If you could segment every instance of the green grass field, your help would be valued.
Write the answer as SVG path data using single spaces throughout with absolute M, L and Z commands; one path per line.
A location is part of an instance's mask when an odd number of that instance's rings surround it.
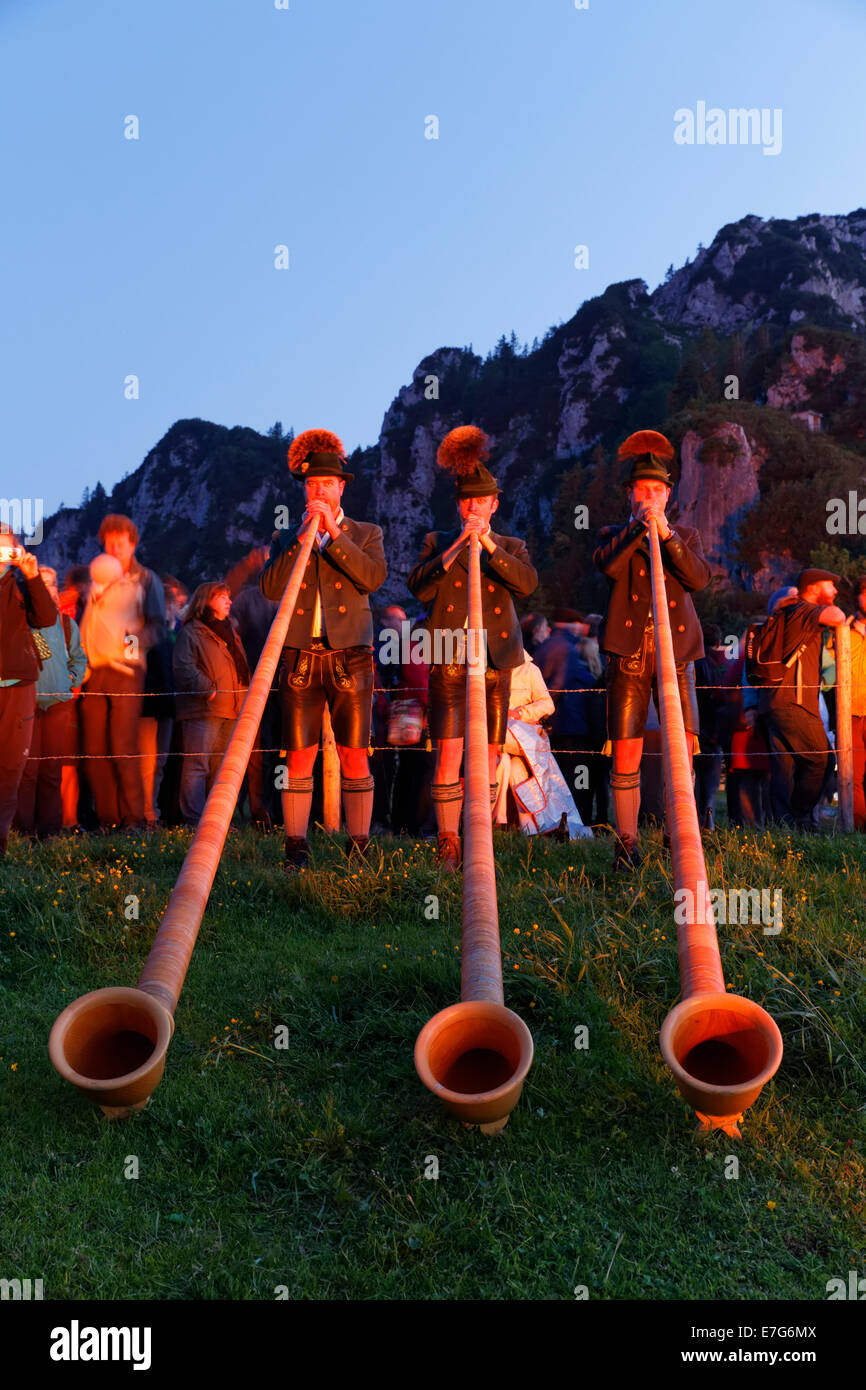
M 46 1052 L 50 1024 L 68 1002 L 94 987 L 135 983 L 189 842 L 188 832 L 65 842 L 33 848 L 13 838 L 0 870 L 0 1112 L 0 1278 L 43 1278 L 45 1298 L 273 1299 L 281 1287 L 291 1299 L 572 1299 L 581 1284 L 592 1299 L 826 1299 L 826 1280 L 866 1266 L 864 935 L 866 844 L 862 836 L 803 839 L 718 831 L 706 843 L 712 885 L 783 889 L 783 931 L 765 936 L 761 924 L 719 927 L 728 986 L 764 1004 L 783 1031 L 783 1067 L 745 1118 L 743 1141 L 701 1134 L 659 1056 L 658 1029 L 680 993 L 668 861 L 658 835 L 644 835 L 647 856 L 639 876 L 610 878 L 610 840 L 559 845 L 496 832 L 506 1002 L 529 1023 L 537 1051 L 524 1093 L 502 1137 L 462 1128 L 419 1083 L 411 1059 L 416 1034 L 434 1012 L 459 998 L 460 879 L 437 879 L 430 843 L 376 841 L 372 866 L 347 876 L 342 846 L 319 834 L 312 870 L 290 880 L 281 871 L 281 841 L 242 830 L 229 838 L 179 1005 L 164 1078 L 146 1111 L 124 1122 L 108 1122 L 53 1071 Z M 140 900 L 139 920 L 126 920 L 123 907 L 132 893 Z M 575 1049 L 575 1027 L 589 1027 L 589 1048 Z M 274 1048 L 280 1024 L 288 1028 L 288 1047 Z

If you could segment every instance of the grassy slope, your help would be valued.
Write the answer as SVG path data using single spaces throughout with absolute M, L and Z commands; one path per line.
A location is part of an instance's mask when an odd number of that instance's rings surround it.
M 294 1298 L 572 1298 L 579 1283 L 595 1298 L 824 1298 L 827 1279 L 864 1265 L 864 840 L 857 836 L 802 841 L 719 832 L 709 841 L 708 866 L 714 885 L 783 888 L 784 928 L 773 938 L 754 925 L 720 929 L 726 980 L 765 1004 L 782 1029 L 787 1052 L 780 1072 L 747 1116 L 741 1145 L 721 1135 L 701 1138 L 660 1059 L 656 1033 L 679 990 L 667 857 L 654 837 L 639 879 L 610 880 L 610 842 L 562 846 L 497 836 L 506 1000 L 533 1030 L 537 1055 L 518 1109 L 498 1140 L 461 1128 L 419 1084 L 411 1062 L 415 1035 L 434 1011 L 459 997 L 460 881 L 436 881 L 430 845 L 385 840 L 372 868 L 347 880 L 341 848 L 320 836 L 314 872 L 286 881 L 279 867 L 280 844 L 242 831 L 229 840 L 179 1007 L 165 1076 L 146 1113 L 112 1125 L 54 1074 L 45 1049 L 51 1022 L 64 1005 L 90 988 L 135 982 L 188 842 L 187 833 L 27 848 L 14 840 L 0 874 L 0 977 L 4 991 L 0 1046 L 0 1275 L 44 1279 L 46 1298 L 272 1298 L 279 1284 Z M 140 921 L 123 920 L 123 898 L 140 895 Z M 589 1050 L 574 1049 L 575 1025 L 589 1025 Z M 289 1048 L 273 1049 L 278 1024 L 289 1026 Z M 123 1177 L 128 1155 L 139 1158 L 139 1180 Z M 725 1178 L 726 1154 L 739 1158 L 739 1178 Z M 439 920 L 425 918 L 425 900 L 439 896 Z M 439 1180 L 423 1177 L 428 1155 L 438 1158 Z

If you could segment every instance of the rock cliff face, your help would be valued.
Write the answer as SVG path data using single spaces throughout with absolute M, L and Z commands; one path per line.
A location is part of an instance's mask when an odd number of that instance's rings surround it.
M 64 509 L 46 522 L 38 557 L 62 574 L 73 564 L 87 563 L 100 549 L 97 537 L 100 521 L 109 511 L 131 515 L 141 534 L 139 553 L 142 562 L 162 572 L 172 572 L 189 584 L 221 576 L 233 560 L 271 537 L 278 505 L 287 501 L 284 442 L 243 429 L 230 430 L 199 420 L 177 421 L 136 471 L 116 486 L 109 498 L 95 496 L 79 509 Z
M 422 360 L 385 412 L 378 444 L 354 452 L 349 465 L 356 476 L 345 497 L 348 513 L 377 521 L 384 529 L 390 574 L 378 600 L 408 602 L 405 581 L 426 531 L 455 526 L 454 487 L 435 463 L 438 443 L 450 427 L 472 421 L 486 430 L 493 446 L 489 465 L 504 489 L 494 526 L 527 537 L 545 579 L 544 599 L 576 602 L 575 587 L 591 573 L 592 536 L 622 511 L 614 449 L 634 428 L 664 428 L 681 448 L 679 517 L 698 527 L 718 577 L 745 586 L 768 581 L 794 554 L 789 533 L 776 530 L 765 494 L 784 478 L 777 451 L 794 450 L 800 480 L 828 461 L 820 441 L 832 441 L 855 454 L 830 460 L 841 475 L 866 449 L 866 210 L 842 216 L 809 215 L 793 221 L 748 216 L 721 229 L 712 242 L 652 293 L 641 279 L 613 285 L 528 349 L 504 338 L 485 359 L 466 348 L 442 347 Z M 94 555 L 99 520 L 109 510 L 131 514 L 142 532 L 141 559 L 190 583 L 220 574 L 245 551 L 270 539 L 278 506 L 287 503 L 297 521 L 302 494 L 286 477 L 287 436 L 188 420 L 175 423 L 137 469 L 112 490 L 47 520 L 41 555 L 61 571 Z M 789 422 L 791 411 L 808 408 L 822 413 L 822 436 L 767 435 L 759 419 Z M 744 565 L 738 543 L 750 516 L 767 517 L 763 551 Z M 591 498 L 589 530 L 580 538 L 573 529 L 573 503 Z M 726 409 L 722 373 L 736 372 L 741 398 Z
M 701 248 L 693 262 L 680 269 L 653 296 L 653 308 L 664 318 L 686 326 L 709 326 L 722 334 L 771 321 L 794 324 L 805 318 L 856 333 L 866 329 L 866 285 L 863 281 L 863 264 L 866 253 L 866 210 L 861 209 L 846 216 L 809 215 L 792 221 L 749 216 L 720 230 L 709 248 Z
M 810 378 L 820 371 L 828 374 L 831 379 L 845 370 L 846 362 L 840 353 L 835 353 L 829 358 L 822 345 L 809 349 L 803 334 L 795 334 L 791 341 L 790 360 L 784 364 L 778 380 L 769 386 L 766 403 L 773 409 L 796 409 L 806 404 L 811 396 Z
M 445 515 L 444 499 L 438 496 L 444 489 L 436 459 L 438 444 L 453 424 L 461 423 L 445 404 L 452 394 L 450 388 L 454 379 L 475 380 L 481 361 L 469 352 L 447 348 L 421 361 L 409 385 L 402 388 L 385 414 L 380 437 L 378 462 L 371 458 L 373 469 L 371 518 L 384 528 L 390 574 L 381 594 L 383 601 L 404 602 L 406 598 L 405 580 L 416 559 L 423 530 L 433 529 L 432 500 L 435 494 L 441 503 L 439 525 L 454 525 L 454 516 Z
M 739 526 L 744 514 L 760 497 L 759 472 L 767 454 L 746 433 L 741 424 L 721 423 L 705 439 L 695 430 L 686 431 L 681 444 L 681 471 L 677 494 L 678 516 L 683 523 L 697 528 L 701 536 L 705 555 L 720 576 L 731 577 L 732 569 L 731 559 L 735 551 Z

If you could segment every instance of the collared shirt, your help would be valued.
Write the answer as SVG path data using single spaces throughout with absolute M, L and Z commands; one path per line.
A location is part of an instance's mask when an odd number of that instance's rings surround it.
M 312 623 L 311 634 L 312 639 L 320 639 L 325 636 L 322 619 L 321 588 L 317 585 L 316 599 Z M 331 538 L 329 531 L 317 531 L 316 544 L 320 553 Z M 339 527 L 344 519 L 344 512 L 341 506 L 335 517 L 336 523 Z

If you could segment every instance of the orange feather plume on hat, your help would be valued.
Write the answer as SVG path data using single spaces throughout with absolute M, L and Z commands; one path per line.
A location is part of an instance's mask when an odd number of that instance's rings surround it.
M 480 462 L 489 457 L 489 438 L 478 426 L 461 426 L 450 431 L 441 442 L 437 454 L 437 462 L 444 469 L 457 477 L 465 476 L 473 473 Z
M 650 430 L 643 430 L 632 433 L 618 448 L 618 460 L 650 453 L 663 460 L 667 461 L 673 459 L 675 455 L 674 447 L 666 437 L 659 432 Z
M 323 429 L 309 429 L 298 435 L 292 442 L 289 448 L 287 457 L 289 470 L 294 473 L 298 472 L 310 453 L 329 453 L 336 454 L 343 458 L 345 454 L 342 442 L 333 432 Z

